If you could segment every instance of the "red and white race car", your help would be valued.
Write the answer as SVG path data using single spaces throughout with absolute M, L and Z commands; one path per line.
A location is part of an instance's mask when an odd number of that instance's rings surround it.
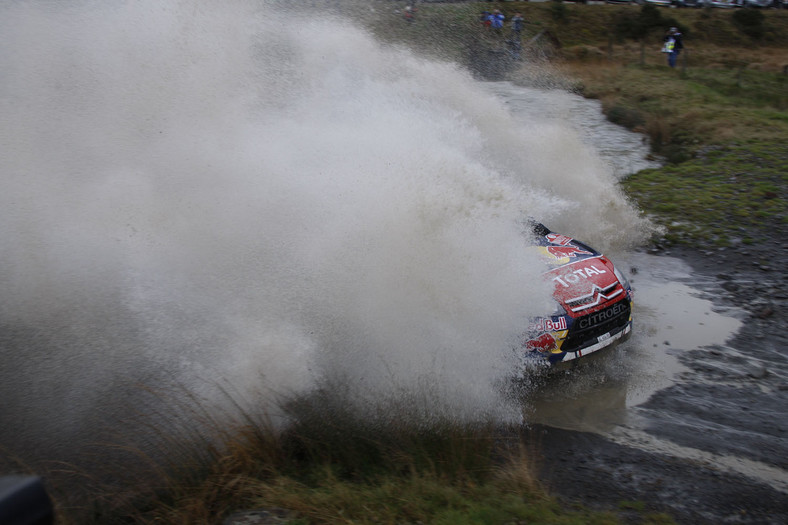
M 543 277 L 554 285 L 553 296 L 557 303 L 557 308 L 553 315 L 532 319 L 525 336 L 524 346 L 529 356 L 551 364 L 565 363 L 609 347 L 628 338 L 632 327 L 632 291 L 628 281 L 609 259 L 589 246 L 574 239 L 551 231 L 542 224 L 534 222 L 530 223 L 536 236 L 536 246 L 549 268 Z

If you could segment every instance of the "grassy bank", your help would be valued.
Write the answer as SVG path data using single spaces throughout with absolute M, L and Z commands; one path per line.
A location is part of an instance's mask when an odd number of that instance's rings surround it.
M 413 414 L 387 413 L 384 421 L 361 417 L 344 410 L 332 391 L 283 402 L 295 423 L 284 432 L 277 432 L 265 417 L 239 411 L 237 417 L 217 416 L 215 410 L 179 407 L 192 415 L 179 432 L 163 431 L 162 454 L 155 459 L 132 446 L 123 450 L 131 456 L 120 459 L 122 464 L 156 465 L 154 470 L 132 473 L 106 465 L 114 482 L 91 493 L 91 507 L 61 507 L 59 524 L 126 523 L 146 524 L 163 523 L 197 524 L 220 523 L 229 518 L 243 524 L 242 515 L 252 511 L 269 513 L 273 520 L 260 523 L 323 524 L 488 524 L 543 523 L 571 525 L 619 523 L 618 510 L 646 524 L 673 523 L 668 516 L 647 511 L 641 502 L 622 500 L 619 509 L 603 512 L 561 505 L 538 483 L 533 446 L 539 436 L 528 436 L 521 427 L 496 424 L 465 424 L 454 421 L 430 421 L 429 425 L 413 423 Z
M 599 5 L 510 2 L 472 2 L 456 4 L 421 4 L 415 23 L 403 24 L 396 13 L 384 12 L 369 24 L 385 40 L 404 43 L 425 54 L 469 64 L 479 49 L 507 51 L 512 33 L 496 34 L 478 23 L 479 11 L 499 8 L 510 16 L 517 10 L 526 20 L 522 41 L 524 61 L 508 70 L 508 78 L 521 82 L 535 82 L 571 89 L 585 96 L 600 100 L 609 120 L 648 136 L 655 155 L 667 163 L 664 168 L 636 173 L 621 183 L 646 214 L 665 227 L 666 236 L 657 243 L 722 246 L 785 236 L 788 159 L 788 10 L 748 10 L 643 8 L 633 5 Z M 664 27 L 679 26 L 685 35 L 685 47 L 676 69 L 669 69 L 660 49 Z M 653 27 L 636 41 L 626 29 L 639 22 Z

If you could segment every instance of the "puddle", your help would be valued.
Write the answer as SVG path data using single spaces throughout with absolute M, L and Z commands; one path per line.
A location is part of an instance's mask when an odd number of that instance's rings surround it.
M 670 386 L 682 372 L 689 371 L 677 359 L 682 352 L 712 345 L 722 345 L 740 329 L 742 322 L 735 316 L 736 310 L 729 310 L 722 313 L 714 302 L 706 298 L 708 294 L 704 291 L 710 284 L 691 274 L 691 269 L 679 259 L 637 253 L 629 262 L 630 267 L 638 270 L 629 274 L 635 297 L 636 315 L 630 353 L 640 374 L 630 382 L 628 406 L 633 406 L 643 403 L 657 390 Z
M 737 332 L 741 325 L 740 319 L 716 312 L 714 302 L 704 298 L 706 294 L 692 284 L 698 280 L 691 275 L 689 267 L 678 259 L 641 254 L 636 254 L 620 265 L 630 277 L 635 299 L 633 334 L 629 340 L 582 367 L 547 379 L 529 396 L 525 416 L 528 421 L 571 430 L 609 434 L 622 425 L 638 425 L 638 420 L 629 410 L 643 403 L 654 393 L 679 381 L 682 373 L 689 370 L 679 362 L 678 355 L 682 352 L 709 345 L 722 344 Z

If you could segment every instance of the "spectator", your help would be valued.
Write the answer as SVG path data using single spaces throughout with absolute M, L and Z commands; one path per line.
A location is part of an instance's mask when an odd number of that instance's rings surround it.
M 403 11 L 403 13 L 405 20 L 409 23 L 413 22 L 414 16 L 413 8 L 410 6 L 406 6 Z
M 518 11 L 511 20 L 512 24 L 512 30 L 515 37 L 520 38 L 523 27 L 524 19 Z
M 664 38 L 664 45 L 662 51 L 667 54 L 668 64 L 671 68 L 675 68 L 678 56 L 683 47 L 682 36 L 676 27 L 671 27 Z
M 500 10 L 495 9 L 491 17 L 491 25 L 498 33 L 502 30 L 505 17 L 500 11 Z

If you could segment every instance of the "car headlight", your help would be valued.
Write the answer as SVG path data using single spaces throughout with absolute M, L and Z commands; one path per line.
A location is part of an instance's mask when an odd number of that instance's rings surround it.
M 616 277 L 622 284 L 626 289 L 631 289 L 630 283 L 629 283 L 628 279 L 624 276 L 622 272 L 619 271 L 617 267 L 614 266 L 614 274 Z

